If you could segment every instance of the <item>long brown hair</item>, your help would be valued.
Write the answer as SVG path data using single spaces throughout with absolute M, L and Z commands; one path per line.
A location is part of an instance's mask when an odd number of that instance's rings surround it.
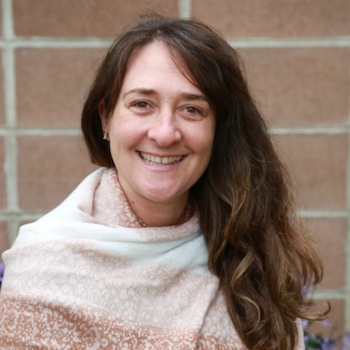
M 191 190 L 192 195 L 196 198 L 200 212 L 200 223 L 209 251 L 208 265 L 212 273 L 218 277 L 227 302 L 229 314 L 235 327 L 248 348 L 252 350 L 271 349 L 293 350 L 298 338 L 296 323 L 297 317 L 309 320 L 321 319 L 325 313 L 316 313 L 309 310 L 313 302 L 304 298 L 303 288 L 319 283 L 322 278 L 322 263 L 318 250 L 304 231 L 295 214 L 287 174 L 277 156 L 260 113 L 253 100 L 244 77 L 241 61 L 236 51 L 212 29 L 202 23 L 191 20 L 154 17 L 133 28 L 116 39 L 99 69 L 84 106 L 82 117 L 82 128 L 92 161 L 98 165 L 113 167 L 108 143 L 102 140 L 102 128 L 97 106 L 103 101 L 107 117 L 112 112 L 118 98 L 131 52 L 156 40 L 164 41 L 174 53 L 174 61 L 185 76 L 200 88 L 210 101 L 215 111 L 216 126 L 213 150 L 208 168 Z

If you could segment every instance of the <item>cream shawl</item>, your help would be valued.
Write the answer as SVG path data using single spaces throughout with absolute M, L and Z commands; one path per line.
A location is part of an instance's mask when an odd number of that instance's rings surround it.
M 101 168 L 88 176 L 61 205 L 35 223 L 23 226 L 13 247 L 3 254 L 5 265 L 5 276 L 0 297 L 0 349 L 159 349 L 246 350 L 233 326 L 228 314 L 223 296 L 218 288 L 218 279 L 208 271 L 206 246 L 199 228 L 198 216 L 194 215 L 185 223 L 176 227 L 152 228 L 144 227 L 127 209 L 125 197 L 117 193 L 120 188 L 112 186 L 109 192 L 121 200 L 117 207 L 103 189 L 111 183 L 111 170 Z M 300 335 L 298 350 L 305 349 Z M 129 215 L 124 226 L 119 225 L 125 216 Z M 117 217 L 112 216 L 116 209 L 118 213 Z

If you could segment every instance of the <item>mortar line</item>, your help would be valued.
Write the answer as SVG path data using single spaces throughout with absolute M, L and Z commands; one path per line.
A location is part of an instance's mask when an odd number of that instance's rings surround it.
M 10 248 L 13 244 L 17 236 L 18 228 L 18 222 L 16 218 L 12 218 L 8 219 L 8 233 L 9 231 L 8 238 L 9 246 Z
M 6 219 L 10 219 L 15 218 L 20 221 L 23 220 L 38 219 L 44 215 L 49 212 L 49 210 L 45 211 L 30 211 L 20 210 L 15 212 L 16 211 L 10 212 L 11 211 L 0 212 L 0 220 Z
M 319 291 L 308 293 L 308 297 L 310 297 L 315 300 L 324 300 L 326 299 L 331 300 L 329 299 L 338 300 L 344 300 L 346 297 L 346 292 L 345 290 L 335 289 L 336 290 L 331 290 Z
M 53 136 L 57 135 L 76 136 L 80 136 L 81 132 L 80 128 L 27 128 L 23 127 L 21 128 L 17 128 L 12 130 L 12 132 L 16 135 L 36 136 L 40 135 L 41 136 Z M 0 128 L 0 135 L 5 135 L 9 132 L 9 128 Z
M 298 210 L 297 214 L 298 214 L 299 217 L 304 218 L 348 218 L 348 211 L 342 210 L 344 211 L 339 211 L 327 209 L 325 210 Z
M 14 37 L 13 21 L 12 0 L 2 0 L 2 12 L 3 34 L 6 43 L 3 47 L 3 75 L 4 97 L 4 105 L 7 130 L 5 137 L 5 176 L 6 180 L 7 208 L 11 211 L 18 210 L 17 168 L 17 142 L 16 135 L 14 132 L 16 125 L 16 112 L 15 108 L 16 103 L 15 88 L 15 55 L 14 50 L 9 43 Z M 13 218 L 8 218 L 8 237 L 10 245 L 12 245 L 14 238 L 17 234 L 17 220 Z
M 113 42 L 113 38 L 107 39 L 97 39 L 91 38 L 75 39 L 55 38 L 33 37 L 26 38 L 16 38 L 12 40 L 0 40 L 0 47 L 8 45 L 14 48 L 109 48 Z
M 178 7 L 179 17 L 182 18 L 186 19 L 190 19 L 191 17 L 192 1 L 190 0 L 178 0 Z
M 2 19 L 3 27 L 2 25 L 3 31 L 3 36 L 5 39 L 4 41 L 6 42 L 13 39 L 14 37 L 13 13 L 12 1 L 13 0 L 2 0 Z
M 320 211 L 305 210 L 301 210 L 297 213 L 300 218 L 347 218 L 348 216 L 347 211 L 320 210 Z M 23 217 L 39 217 L 48 212 L 46 211 L 34 211 L 18 210 L 12 211 L 14 210 L 5 210 L 0 212 L 0 220 L 9 217 L 15 216 L 19 218 L 23 219 Z
M 296 134 L 300 135 L 315 135 L 319 134 L 326 135 L 331 135 L 348 134 L 350 131 L 350 125 L 345 124 L 343 125 L 321 125 L 313 126 L 277 127 L 273 127 L 268 129 L 269 134 L 276 135 L 292 135 Z M 0 135 L 7 135 L 10 131 L 16 134 L 25 135 L 34 134 L 36 133 L 52 135 L 53 134 L 77 134 L 80 128 L 76 127 L 69 128 L 65 127 L 19 127 L 13 128 L 6 126 L 0 126 Z M 15 105 L 15 101 L 11 101 L 11 104 Z M 11 84 L 15 84 L 12 81 Z
M 350 36 L 346 36 L 342 37 L 322 38 L 312 37 L 314 38 L 303 38 L 299 39 L 283 38 L 278 39 L 270 38 L 253 38 L 245 39 L 241 38 L 235 39 L 227 39 L 228 43 L 235 48 L 296 48 L 301 47 L 311 48 L 324 47 L 345 47 L 345 48 L 350 46 Z
M 27 47 L 40 48 L 60 47 L 65 48 L 98 48 L 109 47 L 114 38 L 97 38 L 89 37 L 83 38 L 39 37 L 16 37 L 13 33 L 13 28 L 8 27 L 4 33 L 8 35 L 0 40 L 0 48 L 9 46 L 13 48 Z M 271 38 L 249 38 L 227 39 L 228 43 L 235 48 L 294 48 L 298 47 L 313 48 L 333 47 L 346 48 L 350 48 L 350 36 L 343 37 L 321 38 L 305 38 L 297 39 L 283 38 L 279 39 Z M 178 0 L 178 6 L 181 18 L 191 18 L 191 0 Z M 12 20 L 6 19 L 4 25 L 12 26 Z M 7 4 L 11 2 L 10 0 L 2 0 Z
M 298 134 L 308 135 L 321 134 L 330 134 L 334 135 L 341 134 L 345 134 L 349 133 L 350 129 L 350 125 L 346 124 L 342 125 L 329 125 L 319 124 L 321 125 L 310 126 L 306 126 L 302 127 L 298 126 L 292 127 L 294 126 L 288 127 L 274 127 L 268 128 L 268 133 L 275 135 Z
M 15 59 L 15 54 L 13 48 L 6 47 L 3 51 L 3 59 L 4 93 L 4 99 L 7 130 L 7 134 L 11 134 L 15 131 L 16 123 L 16 109 L 15 111 L 16 106 L 15 85 L 15 67 L 14 63 Z

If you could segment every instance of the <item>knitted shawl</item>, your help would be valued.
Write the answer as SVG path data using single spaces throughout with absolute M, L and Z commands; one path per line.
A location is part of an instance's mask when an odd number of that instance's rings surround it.
M 160 349 L 247 350 L 234 328 L 228 313 L 224 297 L 220 291 L 218 279 L 208 271 L 206 245 L 200 231 L 197 212 L 182 225 L 158 228 L 145 227 L 131 210 L 120 187 L 114 170 L 102 168 L 89 175 L 61 205 L 36 222 L 22 227 L 18 237 L 12 248 L 3 254 L 5 273 L 0 299 L 0 349 Z M 300 343 L 297 350 L 305 349 L 300 335 Z

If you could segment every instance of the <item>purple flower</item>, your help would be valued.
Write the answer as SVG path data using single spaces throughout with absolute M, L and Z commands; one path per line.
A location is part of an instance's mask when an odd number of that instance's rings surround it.
M 1 287 L 1 283 L 3 279 L 4 269 L 4 263 L 2 262 L 0 262 L 0 285 Z
M 321 322 L 322 326 L 327 328 L 331 328 L 332 326 L 328 320 L 325 320 Z
M 306 329 L 309 324 L 309 321 L 305 320 L 301 320 L 302 328 L 304 331 Z
M 350 349 L 350 334 L 346 336 L 343 341 L 343 349 Z

